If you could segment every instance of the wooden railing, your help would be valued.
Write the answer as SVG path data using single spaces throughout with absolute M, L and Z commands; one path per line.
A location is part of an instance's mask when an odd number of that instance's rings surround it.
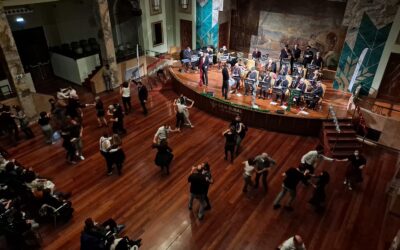
M 381 115 L 390 117 L 396 113 L 398 114 L 396 115 L 400 115 L 400 109 L 397 109 L 393 107 L 397 104 L 391 103 L 387 103 L 391 106 L 389 107 L 385 106 L 375 103 L 379 100 L 375 99 L 369 99 L 361 97 L 357 97 L 353 99 L 356 106 L 369 110 L 374 113 Z

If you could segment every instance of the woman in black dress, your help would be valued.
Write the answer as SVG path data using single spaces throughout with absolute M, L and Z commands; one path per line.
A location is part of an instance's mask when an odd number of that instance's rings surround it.
M 161 140 L 159 144 L 153 144 L 153 148 L 157 148 L 158 151 L 155 158 L 155 164 L 160 167 L 162 171 L 166 171 L 165 172 L 168 176 L 169 172 L 169 166 L 174 156 L 172 153 L 172 149 L 168 146 L 167 140 Z
M 109 150 L 111 161 L 112 159 L 113 164 L 115 164 L 117 168 L 118 174 L 121 175 L 122 173 L 122 169 L 125 158 L 125 154 L 122 148 L 122 141 L 118 134 L 114 134 L 112 137 L 111 144 L 111 146 Z
M 224 136 L 226 140 L 225 147 L 225 160 L 229 159 L 228 158 L 228 152 L 230 152 L 231 158 L 231 163 L 233 163 L 234 153 L 235 152 L 236 138 L 235 127 L 233 126 L 231 126 L 228 130 L 224 131 L 222 135 Z
M 322 205 L 324 204 L 326 196 L 325 191 L 325 186 L 329 183 L 330 177 L 329 173 L 327 171 L 323 171 L 319 174 L 320 175 L 313 177 L 317 179 L 316 183 L 312 184 L 314 188 L 314 193 L 312 197 L 309 201 L 310 204 L 313 205 L 316 211 L 320 211 L 322 209 Z

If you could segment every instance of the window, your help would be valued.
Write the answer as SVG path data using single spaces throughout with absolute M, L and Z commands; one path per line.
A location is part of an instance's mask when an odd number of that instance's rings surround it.
M 152 31 L 153 47 L 155 47 L 163 44 L 163 34 L 162 25 L 162 21 L 158 22 L 152 23 Z

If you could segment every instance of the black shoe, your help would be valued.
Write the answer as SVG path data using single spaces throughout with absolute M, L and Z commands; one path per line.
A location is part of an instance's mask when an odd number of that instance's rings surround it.
M 192 207 L 190 206 L 187 207 L 189 208 L 187 209 L 192 210 Z
M 211 210 L 211 206 L 207 206 L 203 209 L 207 211 L 210 210 Z
M 204 219 L 204 215 L 202 216 L 198 216 L 198 218 L 200 221 Z
M 274 208 L 275 210 L 280 208 L 282 206 L 280 204 L 276 204 L 273 206 L 273 210 Z

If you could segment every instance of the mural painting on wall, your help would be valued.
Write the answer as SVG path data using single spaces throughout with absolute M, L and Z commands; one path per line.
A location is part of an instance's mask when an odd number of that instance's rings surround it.
M 218 10 L 216 13 L 213 8 L 220 2 L 217 0 L 197 0 L 196 3 L 196 47 L 199 48 L 209 45 L 218 46 L 218 23 L 214 23 L 213 20 L 218 20 Z
M 400 2 L 400 0 L 383 1 L 379 0 L 371 0 L 367 1 L 359 0 L 348 0 L 343 20 L 343 25 L 349 26 L 346 37 L 336 74 L 334 84 L 334 88 L 346 91 L 349 83 L 352 77 L 358 60 L 364 48 L 368 48 L 369 50 L 364 59 L 361 68 L 357 77 L 353 88 L 360 84 L 362 85 L 360 94 L 365 95 L 372 94 L 375 90 L 371 88 L 378 65 L 395 16 Z
M 251 49 L 256 47 L 273 58 L 279 58 L 280 51 L 286 43 L 291 47 L 298 42 L 300 49 L 304 50 L 308 44 L 315 51 L 320 51 L 323 57 L 326 66 L 333 68 L 337 67 L 340 54 L 346 32 L 345 27 L 341 26 L 339 19 L 328 18 L 296 15 L 276 13 L 261 11 L 259 21 L 258 34 L 251 37 Z
M 361 92 L 362 95 L 367 95 L 370 90 L 379 62 L 385 46 L 386 41 L 390 31 L 391 23 L 379 28 L 374 24 L 368 15 L 364 13 L 361 23 L 358 29 L 352 30 L 348 32 L 339 62 L 334 83 L 334 88 L 346 91 L 348 88 L 350 81 L 353 76 L 357 63 L 362 52 L 367 47 L 368 51 L 364 59 L 357 76 L 352 90 L 360 84 L 362 85 Z

